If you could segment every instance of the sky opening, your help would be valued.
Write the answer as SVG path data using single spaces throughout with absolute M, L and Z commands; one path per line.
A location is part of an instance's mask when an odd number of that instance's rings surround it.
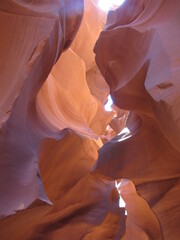
M 104 106 L 105 110 L 108 111 L 112 111 L 112 108 L 111 107 L 113 103 L 111 96 L 109 94 L 106 104 Z
M 100 8 L 102 10 L 107 12 L 108 11 L 112 8 L 115 8 L 120 6 L 126 1 L 124 0 L 99 0 L 98 5 Z
M 119 200 L 119 207 L 121 208 L 125 208 L 126 206 L 126 204 L 120 194 L 120 192 L 119 188 L 123 180 L 121 180 L 120 183 L 117 183 L 117 181 L 115 181 L 115 186 L 118 192 L 120 197 Z M 125 214 L 127 217 L 127 210 L 125 210 Z

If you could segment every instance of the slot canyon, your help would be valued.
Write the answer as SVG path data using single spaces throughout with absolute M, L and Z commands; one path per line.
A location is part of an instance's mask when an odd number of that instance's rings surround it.
M 0 240 L 156 240 L 180 240 L 180 0 L 37 0 L 0 0 Z

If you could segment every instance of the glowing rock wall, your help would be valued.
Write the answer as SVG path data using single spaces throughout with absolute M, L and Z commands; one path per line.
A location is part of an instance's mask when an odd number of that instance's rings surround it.
M 179 183 L 180 163 L 180 132 L 179 63 L 180 53 L 179 46 L 180 2 L 167 0 L 128 0 L 117 10 L 109 12 L 105 26 L 105 15 L 98 9 L 96 0 L 76 1 L 66 0 L 40 1 L 2 0 L 0 6 L 0 166 L 0 240 L 55 240 L 59 239 L 68 240 L 99 240 L 112 239 L 135 240 L 156 239 L 178 240 L 180 235 L 179 225 L 180 217 L 179 205 L 180 199 Z M 106 112 L 103 107 L 110 92 L 114 101 L 113 112 Z M 126 204 L 127 216 L 124 207 L 119 207 L 119 191 Z M 118 134 L 126 124 L 130 132 Z M 116 191 L 115 180 L 121 181 Z

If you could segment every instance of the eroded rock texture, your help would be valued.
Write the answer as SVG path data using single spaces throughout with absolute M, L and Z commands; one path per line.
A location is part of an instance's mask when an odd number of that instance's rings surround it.
M 180 217 L 179 205 L 180 199 L 180 163 L 180 128 L 179 93 L 180 89 L 178 80 L 180 51 L 179 46 L 180 2 L 167 0 L 128 0 L 118 9 L 110 12 L 104 29 L 105 14 L 98 9 L 96 0 L 77 1 L 67 0 L 40 1 L 2 0 L 0 6 L 0 149 L 0 240 L 55 240 L 59 239 L 68 240 L 104 240 L 109 239 L 138 240 L 155 239 L 178 240 L 180 235 L 179 225 Z M 115 103 L 112 107 L 113 112 L 105 112 L 104 105 L 110 92 Z M 127 218 L 124 207 L 119 207 L 120 194 L 126 203 Z M 125 124 L 130 133 L 120 133 Z
M 48 136 L 61 137 L 61 133 L 56 132 L 46 127 L 38 116 L 36 108 L 36 97 L 42 85 L 62 51 L 69 46 L 81 22 L 83 11 L 83 1 L 77 1 L 76 5 L 72 6 L 72 1 L 62 1 L 58 0 L 53 2 L 49 1 L 33 1 L 29 2 L 25 1 L 1 1 L 0 6 L 0 29 L 1 33 L 0 42 L 1 55 L 0 60 L 0 85 L 0 117 L 1 121 L 0 144 L 0 191 L 1 195 L 0 202 L 0 217 L 6 216 L 26 207 L 38 198 L 44 201 L 48 201 L 43 189 L 40 177 L 37 156 L 38 144 L 41 139 Z
M 126 125 L 129 129 L 131 133 L 119 135 L 107 143 L 100 149 L 98 160 L 95 167 L 96 171 L 114 179 L 126 178 L 132 180 L 135 184 L 138 194 L 147 201 L 152 210 L 156 216 L 161 228 L 161 234 L 157 235 L 153 232 L 153 224 L 150 230 L 146 231 L 142 222 L 133 217 L 129 219 L 130 225 L 139 226 L 141 230 L 135 239 L 179 239 L 180 233 L 179 225 L 180 217 L 179 205 L 180 197 L 179 185 L 180 179 L 180 123 L 179 121 L 180 113 L 179 109 L 180 99 L 179 73 L 180 75 L 179 60 L 180 55 L 179 46 L 179 32 L 180 16 L 179 18 L 180 5 L 180 1 L 145 1 L 127 0 L 122 7 L 109 13 L 108 20 L 105 29 L 101 34 L 95 46 L 96 59 L 98 66 L 110 87 L 113 100 L 118 107 L 131 111 Z M 131 207 L 135 204 L 133 196 L 126 206 L 130 205 L 129 216 L 134 211 Z M 132 235 L 129 234 L 130 229 L 127 223 L 127 239 L 132 239 Z M 145 208 L 141 205 L 141 211 Z M 147 217 L 143 221 L 149 221 Z
M 37 100 L 37 107 L 39 116 L 42 121 L 56 131 L 61 130 L 65 128 L 70 128 L 77 132 L 89 137 L 93 137 L 95 138 L 103 133 L 107 125 L 110 121 L 113 115 L 111 112 L 105 112 L 103 104 L 99 101 L 93 96 L 91 94 L 86 81 L 86 71 L 83 59 L 82 61 L 71 49 L 64 52 L 58 61 L 53 68 L 48 78 L 42 87 L 38 95 Z
M 122 236 L 124 232 L 124 209 L 119 209 L 118 204 L 119 195 L 112 180 L 103 179 L 89 173 L 98 156 L 96 151 L 103 145 L 99 137 L 105 130 L 107 125 L 111 120 L 113 113 L 105 112 L 103 105 L 109 92 L 109 86 L 101 79 L 102 84 L 93 91 L 93 87 L 89 89 L 86 79 L 87 68 L 92 75 L 96 72 L 100 76 L 100 72 L 96 68 L 95 59 L 91 57 L 92 69 L 87 67 L 86 60 L 78 56 L 80 49 L 76 50 L 76 54 L 71 48 L 62 54 L 58 61 L 61 52 L 68 48 L 81 22 L 83 11 L 83 1 L 77 1 L 75 5 L 72 1 L 34 2 L 29 3 L 21 1 L 4 1 L 0 3 L 2 22 L 2 28 L 1 47 L 3 54 L 1 81 L 3 93 L 1 105 L 2 107 L 0 145 L 0 195 L 0 215 L 3 219 L 0 224 L 0 239 L 70 239 L 73 231 L 74 239 L 92 239 L 96 236 L 100 239 L 118 237 Z M 105 97 L 96 98 L 96 93 L 101 86 L 105 86 L 106 92 L 101 91 Z M 102 28 L 99 27 L 99 31 L 89 39 L 95 42 Z M 116 198 L 110 199 L 111 190 L 116 192 Z M 41 143 L 38 156 L 39 143 L 47 137 L 52 138 Z M 93 86 L 93 76 L 88 78 L 91 86 Z M 38 158 L 40 158 L 40 171 L 39 167 Z M 18 213 L 17 210 L 27 209 Z M 4 218 L 15 213 L 15 215 Z M 86 137 L 97 139 L 97 140 L 90 139 Z
M 44 205 L 37 201 L 27 209 L 7 218 L 1 220 L 0 229 L 0 235 L 3 240 L 8 238 L 13 240 L 18 239 L 62 239 L 66 240 L 71 239 L 97 239 L 101 240 L 106 239 L 119 239 L 124 234 L 125 226 L 124 209 L 120 209 L 118 205 L 119 195 L 115 187 L 114 182 L 96 175 L 90 174 L 90 170 L 93 166 L 97 158 L 97 151 L 100 145 L 97 141 L 81 137 L 68 130 L 65 137 L 58 141 L 50 139 L 46 140 L 41 143 L 39 155 L 41 172 L 42 178 L 47 194 L 52 202 L 53 206 Z

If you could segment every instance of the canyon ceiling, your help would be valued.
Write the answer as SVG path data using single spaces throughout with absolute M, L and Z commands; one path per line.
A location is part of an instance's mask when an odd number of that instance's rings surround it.
M 108 239 L 121 240 L 180 240 L 180 68 L 180 0 L 126 0 L 120 7 L 111 9 L 107 15 L 99 8 L 97 0 L 0 0 L 0 240 L 104 240 Z M 110 93 L 113 100 L 112 111 L 106 111 L 104 106 Z M 121 198 L 125 201 L 126 207 L 118 205 Z M 124 127 L 129 131 L 123 132 Z

